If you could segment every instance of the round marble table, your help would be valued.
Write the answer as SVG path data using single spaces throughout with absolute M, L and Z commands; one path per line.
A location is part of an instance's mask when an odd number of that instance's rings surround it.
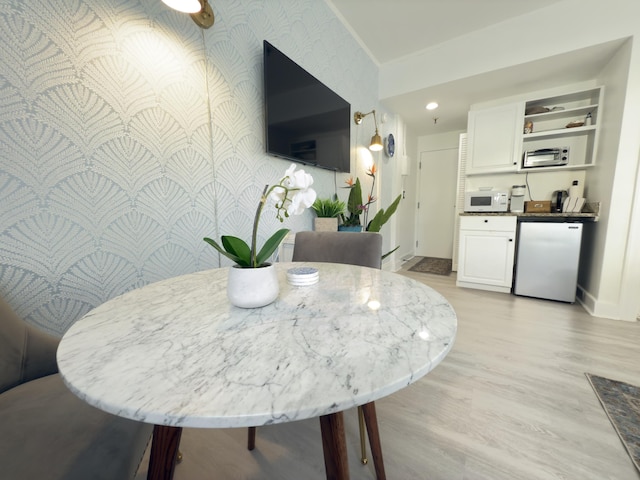
M 151 460 L 172 464 L 149 469 L 149 478 L 170 478 L 181 427 L 220 428 L 267 425 L 312 417 L 333 418 L 333 414 L 380 399 L 418 380 L 436 366 L 452 348 L 457 326 L 456 314 L 445 298 L 429 287 L 401 275 L 370 268 L 324 263 L 276 263 L 281 291 L 276 302 L 263 308 L 243 309 L 231 306 L 226 297 L 227 268 L 204 271 L 161 281 L 121 295 L 92 310 L 69 329 L 61 341 L 57 355 L 60 372 L 68 388 L 87 403 L 116 415 L 174 429 L 155 430 Z M 295 265 L 315 266 L 320 271 L 320 280 L 316 285 L 297 287 L 287 284 L 286 270 Z M 174 458 L 153 460 L 156 446 Z M 177 439 L 170 440 L 170 431 L 177 431 Z M 171 473 L 151 473 L 170 469 Z

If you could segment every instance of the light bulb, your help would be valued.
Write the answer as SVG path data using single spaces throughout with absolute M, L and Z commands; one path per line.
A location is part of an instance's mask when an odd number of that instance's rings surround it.
M 201 11 L 202 6 L 199 0 L 162 0 L 165 4 L 171 8 L 181 12 L 188 13 L 196 13 Z

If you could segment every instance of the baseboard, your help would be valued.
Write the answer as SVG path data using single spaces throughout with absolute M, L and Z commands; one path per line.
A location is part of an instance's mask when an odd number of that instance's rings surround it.
M 381 269 L 385 271 L 396 272 L 401 267 L 397 267 L 395 259 L 393 255 L 392 255 L 383 260 L 381 267 Z
M 594 311 L 596 303 L 596 298 L 587 291 L 580 285 L 578 284 L 576 294 L 576 299 L 581 306 L 591 315 L 594 316 Z
M 599 300 L 586 290 L 580 285 L 577 285 L 577 291 L 576 298 L 578 302 L 590 315 L 597 317 L 623 321 L 637 321 L 637 319 L 629 318 L 623 318 L 620 312 L 619 304 Z
M 506 287 L 498 286 L 483 284 L 468 282 L 461 281 L 457 281 L 455 286 L 466 288 L 476 289 L 504 293 L 511 293 L 511 287 Z

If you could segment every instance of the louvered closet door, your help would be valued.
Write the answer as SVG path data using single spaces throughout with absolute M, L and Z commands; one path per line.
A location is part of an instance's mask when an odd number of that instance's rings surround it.
M 464 212 L 465 188 L 466 167 L 467 155 L 467 134 L 465 133 L 459 135 L 458 165 L 456 206 L 454 214 L 454 222 L 452 264 L 452 271 L 458 271 L 459 239 L 460 213 Z

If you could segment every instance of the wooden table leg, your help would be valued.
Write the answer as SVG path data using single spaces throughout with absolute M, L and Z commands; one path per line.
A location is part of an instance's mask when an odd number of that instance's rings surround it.
M 248 429 L 247 448 L 251 451 L 255 449 L 256 431 L 256 427 L 248 427 Z
M 343 413 L 339 412 L 322 416 L 319 417 L 321 430 L 325 464 L 326 476 L 327 480 L 349 480 L 349 474 L 347 452 L 344 428 Z
M 147 480 L 172 480 L 175 468 L 182 429 L 181 427 L 175 427 L 159 425 L 155 425 L 153 432 L 152 442 Z
M 386 480 L 386 476 L 383 459 L 375 406 L 374 402 L 369 403 L 361 406 L 363 412 L 371 449 L 371 454 L 373 459 L 377 480 Z

